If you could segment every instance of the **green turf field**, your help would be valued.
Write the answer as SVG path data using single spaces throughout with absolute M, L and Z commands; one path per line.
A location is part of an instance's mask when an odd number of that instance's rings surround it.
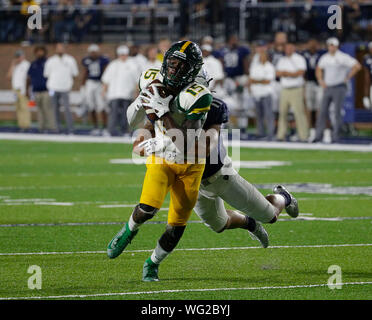
M 153 221 L 158 222 L 144 225 L 126 252 L 116 259 L 109 261 L 105 252 L 107 244 L 128 218 L 139 197 L 145 169 L 143 165 L 109 164 L 111 159 L 131 158 L 130 146 L 122 144 L 29 142 L 1 140 L 0 148 L 0 298 L 21 297 L 38 297 L 66 299 L 326 299 L 372 299 L 372 153 L 329 151 L 297 151 L 261 149 L 241 149 L 241 159 L 248 161 L 286 161 L 287 165 L 263 169 L 241 169 L 240 174 L 254 184 L 262 186 L 261 191 L 266 194 L 274 183 L 286 183 L 299 200 L 301 216 L 296 221 L 283 214 L 276 224 L 266 226 L 270 236 L 270 249 L 261 249 L 257 241 L 252 240 L 244 230 L 228 230 L 218 235 L 200 223 L 198 217 L 194 214 L 177 248 L 161 265 L 159 275 L 161 281 L 154 283 L 141 282 L 142 265 L 151 252 L 164 229 L 167 213 L 166 209 L 160 211 Z M 343 288 L 331 290 L 326 284 L 331 274 L 326 272 L 332 264 L 341 267 Z M 28 289 L 28 268 L 33 265 L 40 266 L 42 271 L 42 289 Z M 163 206 L 168 207 L 168 197 Z

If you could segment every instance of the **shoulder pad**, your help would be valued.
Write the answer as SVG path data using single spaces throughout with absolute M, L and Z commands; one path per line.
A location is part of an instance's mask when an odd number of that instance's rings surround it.
M 161 81 L 162 81 L 162 77 L 160 73 L 160 70 L 155 68 L 151 68 L 141 73 L 143 74 L 140 75 L 139 84 L 139 89 L 142 90 L 147 87 L 150 83 L 156 79 L 158 79 Z
M 197 101 L 205 95 L 211 94 L 209 89 L 203 85 L 199 83 L 195 82 L 193 82 L 182 90 L 177 97 L 177 101 L 180 109 L 185 112 L 191 111 Z

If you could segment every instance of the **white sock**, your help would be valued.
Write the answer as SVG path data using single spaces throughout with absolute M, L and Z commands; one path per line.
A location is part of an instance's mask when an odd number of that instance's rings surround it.
M 159 244 L 158 242 L 156 246 L 156 247 L 153 252 L 151 256 L 151 260 L 156 264 L 160 264 L 160 262 L 166 258 L 170 253 L 170 252 L 165 251 Z
M 132 214 L 129 219 L 128 224 L 129 228 L 131 231 L 135 231 L 139 228 L 141 224 L 137 223 L 134 221 L 132 216 L 134 215 Z

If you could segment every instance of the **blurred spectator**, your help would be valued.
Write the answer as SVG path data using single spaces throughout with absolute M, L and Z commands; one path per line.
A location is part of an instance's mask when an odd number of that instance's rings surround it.
M 20 10 L 13 10 L 9 7 L 14 6 L 21 6 L 23 1 L 17 0 L 11 0 L 4 6 L 4 10 L 5 11 L 1 10 L 0 23 L 0 39 L 2 42 L 17 41 L 23 37 L 25 28 L 25 24 L 24 17 Z
M 9 69 L 7 75 L 7 79 L 11 80 L 12 88 L 15 93 L 16 97 L 16 105 L 15 103 L 17 119 L 18 126 L 22 131 L 27 129 L 30 127 L 31 121 L 30 112 L 28 106 L 28 100 L 26 94 L 27 87 L 26 89 L 27 74 L 30 64 L 26 59 L 23 50 L 17 50 L 12 61 Z
M 152 68 L 156 69 L 160 69 L 162 64 L 161 63 L 157 58 L 158 50 L 156 45 L 151 45 L 146 48 L 146 53 L 145 55 L 147 59 L 146 64 L 145 70 Z
M 321 31 L 321 26 L 327 24 L 321 21 L 321 17 L 318 8 L 314 7 L 314 0 L 306 0 L 301 16 L 301 18 L 298 24 L 298 29 L 303 33 L 306 38 L 314 37 L 319 35 Z
M 212 36 L 206 35 L 208 36 L 203 37 L 200 42 L 201 44 L 201 46 L 206 45 L 208 45 L 212 47 L 212 51 L 211 54 L 216 58 L 220 59 L 221 57 L 221 53 L 217 50 L 216 49 L 214 44 L 214 40 Z
M 52 38 L 51 30 L 52 20 L 52 11 L 49 7 L 52 3 L 52 1 L 44 0 L 42 0 L 39 5 L 41 9 L 42 17 L 42 27 L 39 31 L 39 29 L 34 29 L 33 34 L 29 40 L 33 42 L 50 42 Z
M 352 0 L 346 0 L 346 2 L 344 6 L 343 7 L 343 15 L 342 19 L 343 25 L 341 31 L 343 41 L 347 38 L 354 40 L 358 40 L 359 38 L 357 34 L 359 30 L 359 20 L 361 17 L 361 12 L 360 7 L 358 1 Z
M 220 60 L 217 59 L 211 54 L 213 50 L 212 46 L 208 44 L 205 44 L 201 46 L 201 48 L 203 56 L 204 68 L 206 69 L 208 76 L 212 79 L 209 84 L 209 89 L 213 91 L 217 87 L 221 88 L 223 85 L 224 75 L 223 66 Z
M 27 1 L 22 1 L 21 8 L 21 16 L 22 25 L 21 23 L 22 31 L 22 35 L 24 35 L 25 39 L 28 40 L 30 39 L 32 30 L 28 28 L 27 27 L 27 21 L 29 17 L 29 15 L 28 10 L 29 6 L 34 6 L 40 4 L 36 1 L 30 0 L 31 1 L 25 0 Z
M 170 40 L 167 38 L 163 38 L 158 41 L 158 53 L 157 58 L 161 63 L 163 62 L 163 58 L 167 50 L 170 48 L 171 44 Z
M 75 20 L 78 14 L 78 10 L 75 7 L 73 0 L 59 0 L 57 8 L 53 11 L 54 33 L 54 38 L 56 42 L 60 42 L 67 41 L 71 40 L 73 33 L 74 28 L 75 30 Z
M 128 127 L 126 115 L 126 111 L 132 100 L 135 94 L 136 87 L 138 82 L 138 70 L 132 59 L 129 58 L 129 48 L 124 45 L 117 47 L 117 56 L 119 57 L 111 62 L 106 69 L 102 77 L 104 92 L 109 102 L 110 111 L 109 116 L 108 129 L 111 135 L 116 135 L 116 129 L 119 124 L 119 135 L 128 133 Z
M 81 6 L 77 12 L 75 19 L 74 33 L 76 37 L 76 42 L 81 42 L 86 34 L 89 30 L 92 24 L 93 24 L 97 14 L 96 10 L 92 8 L 92 0 L 81 0 Z
M 78 67 L 75 58 L 66 53 L 66 46 L 62 43 L 56 43 L 56 53 L 46 61 L 44 71 L 44 75 L 47 79 L 47 88 L 51 97 L 54 110 L 56 117 L 59 132 L 61 128 L 60 113 L 60 107 L 63 106 L 67 128 L 67 133 L 72 134 L 73 132 L 73 120 L 70 108 L 69 94 L 72 88 L 74 82 L 74 78 L 78 76 Z
M 366 5 L 362 5 L 361 8 L 361 17 L 359 22 L 360 30 L 359 30 L 361 38 L 370 41 L 372 40 L 372 3 L 368 3 L 368 1 L 364 1 Z
M 273 47 L 269 52 L 271 61 L 275 67 L 277 63 L 278 63 L 279 59 L 285 55 L 284 50 L 286 43 L 287 45 L 288 39 L 287 34 L 284 32 L 277 32 L 275 35 L 274 40 Z
M 147 64 L 147 58 L 142 54 L 143 48 L 135 44 L 129 47 L 131 48 L 129 49 L 130 53 L 129 54 L 131 58 L 136 66 L 138 71 L 138 75 L 139 75 L 144 71 L 146 70 Z
M 221 50 L 222 58 L 224 62 L 224 67 L 227 77 L 234 79 L 238 77 L 248 73 L 249 66 L 248 59 L 250 52 L 248 48 L 239 44 L 239 40 L 238 36 L 234 34 L 229 37 L 226 47 Z
M 235 110 L 232 110 L 230 119 L 234 123 L 235 121 L 237 126 L 242 132 L 243 137 L 248 126 L 247 101 L 243 91 L 247 81 L 247 76 L 249 69 L 249 56 L 250 52 L 247 47 L 240 45 L 238 36 L 234 34 L 228 38 L 227 46 L 221 49 L 221 55 L 224 66 L 224 71 L 226 76 L 224 84 L 229 95 L 236 95 L 237 106 Z
M 258 136 L 262 137 L 266 136 L 269 141 L 273 139 L 275 127 L 274 122 L 274 114 L 272 108 L 272 92 L 273 90 L 272 83 L 275 79 L 275 68 L 268 60 L 268 55 L 267 50 L 259 50 L 257 62 L 251 64 L 248 84 L 250 89 L 250 91 L 253 96 L 255 103 L 256 114 L 257 132 Z M 265 132 L 265 121 L 266 123 L 266 135 Z
M 91 133 L 92 135 L 101 135 L 100 123 L 102 127 L 102 135 L 108 135 L 107 126 L 107 107 L 103 95 L 103 88 L 101 80 L 102 75 L 109 62 L 108 58 L 101 54 L 99 46 L 95 44 L 91 44 L 88 48 L 88 55 L 82 59 L 83 73 L 82 85 L 84 88 L 83 92 L 85 93 L 86 102 L 91 116 L 94 128 Z
M 335 111 L 335 116 L 334 121 L 332 124 L 332 142 L 336 142 L 339 140 L 339 136 L 342 123 L 342 114 L 341 114 L 347 90 L 347 84 L 352 77 L 361 69 L 361 66 L 357 60 L 349 55 L 340 51 L 339 48 L 339 40 L 336 38 L 329 38 L 327 41 L 328 52 L 323 55 L 320 59 L 316 69 L 316 75 L 318 82 L 324 89 L 320 112 L 318 115 L 316 127 L 316 135 L 313 142 L 318 142 L 322 140 L 323 134 L 329 114 L 329 107 L 332 101 L 334 103 Z
M 318 84 L 315 73 L 316 66 L 320 58 L 325 52 L 325 50 L 321 50 L 318 41 L 315 39 L 310 39 L 307 44 L 307 49 L 302 53 L 306 60 L 307 67 L 305 75 L 306 84 L 305 85 L 305 97 L 306 105 L 307 109 L 310 114 L 310 135 L 309 139 L 312 140 L 315 136 L 316 115 L 319 110 L 322 97 L 322 87 Z
M 296 123 L 297 133 L 301 141 L 305 142 L 308 137 L 308 125 L 304 103 L 304 76 L 306 69 L 306 62 L 304 57 L 295 52 L 296 48 L 293 43 L 287 43 L 285 46 L 285 56 L 280 58 L 276 66 L 276 75 L 280 78 L 280 82 L 282 89 L 280 97 L 279 116 L 277 138 L 280 142 L 284 140 L 287 132 L 287 119 L 289 108 L 290 106 L 294 113 Z
M 365 108 L 370 109 L 372 106 L 372 42 L 368 42 L 368 53 L 363 57 L 364 87 L 364 91 L 363 104 Z
M 279 11 L 274 15 L 272 23 L 272 31 L 277 32 L 282 32 L 286 33 L 291 41 L 297 41 L 298 32 L 298 28 L 300 20 L 299 18 L 303 12 L 303 8 L 289 7 L 288 9 Z
M 32 62 L 28 71 L 28 76 L 27 87 L 31 86 L 32 90 L 32 95 L 28 94 L 28 98 L 31 100 L 32 96 L 36 103 L 38 110 L 38 114 L 39 130 L 42 132 L 53 132 L 57 131 L 55 113 L 52 107 L 51 100 L 47 89 L 46 82 L 47 80 L 44 76 L 44 70 L 45 64 L 47 60 L 47 49 L 43 46 L 37 46 L 34 50 L 35 60 Z
M 287 35 L 286 33 L 282 32 L 277 32 L 274 37 L 274 41 L 273 46 L 269 52 L 270 59 L 275 68 L 280 58 L 284 56 L 284 48 L 288 40 Z M 275 80 L 273 83 L 273 92 L 272 97 L 273 109 L 274 111 L 278 111 L 279 107 L 280 91 L 281 91 L 280 80 L 277 76 Z

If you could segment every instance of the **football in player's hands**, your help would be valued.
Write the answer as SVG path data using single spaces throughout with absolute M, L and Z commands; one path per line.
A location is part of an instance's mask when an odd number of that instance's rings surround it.
M 156 89 L 161 97 L 163 98 L 167 98 L 171 93 L 167 91 L 165 86 L 164 86 L 160 80 L 156 79 L 150 83 L 146 88 L 146 90 L 150 91 L 151 94 L 154 94 L 154 86 L 156 86 Z M 147 106 L 144 106 L 145 111 L 148 118 L 151 122 L 153 122 L 159 119 L 159 118 L 156 113 L 153 109 Z M 146 97 L 146 93 L 143 93 L 143 96 Z

